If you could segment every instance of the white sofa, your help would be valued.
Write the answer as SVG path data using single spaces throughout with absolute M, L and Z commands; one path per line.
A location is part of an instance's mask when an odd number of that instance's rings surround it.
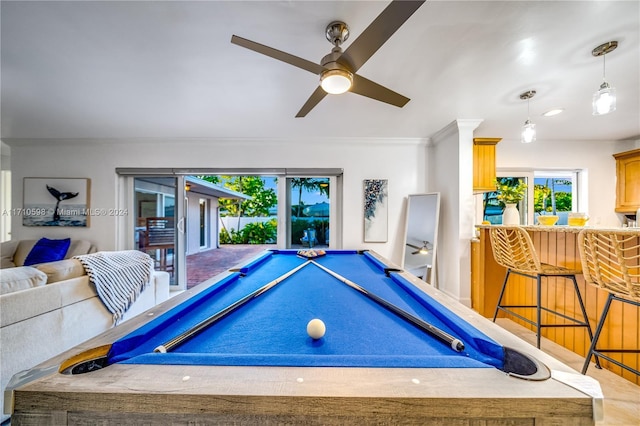
M 107 310 L 99 298 L 95 289 L 90 283 L 87 275 L 37 286 L 0 295 L 0 392 L 0 412 L 2 421 L 10 417 L 4 413 L 4 391 L 8 382 L 14 374 L 30 368 L 103 332 L 114 326 L 112 314 Z M 146 287 L 125 314 L 121 322 L 131 318 L 153 307 L 169 298 L 169 274 L 165 272 L 155 271 Z

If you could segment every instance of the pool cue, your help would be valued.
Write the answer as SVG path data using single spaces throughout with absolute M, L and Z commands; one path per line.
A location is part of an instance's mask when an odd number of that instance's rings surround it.
M 380 297 L 370 292 L 359 285 L 353 282 L 333 271 L 321 265 L 314 261 L 310 261 L 315 265 L 350 287 L 360 292 L 367 297 L 420 329 L 436 337 L 449 345 L 455 351 L 460 352 L 464 350 L 465 346 L 463 342 L 457 338 L 436 327 L 400 308 Z
M 199 333 L 219 320 L 237 309 L 252 299 L 261 295 L 301 269 L 311 262 L 307 261 L 270 282 L 219 311 L 208 318 L 195 325 L 188 330 L 175 337 L 169 341 L 155 348 L 153 352 L 160 353 L 167 353 Z

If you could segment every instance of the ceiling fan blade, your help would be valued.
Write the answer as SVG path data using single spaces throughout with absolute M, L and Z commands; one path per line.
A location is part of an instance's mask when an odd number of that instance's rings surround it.
M 300 118 L 304 117 L 328 94 L 319 85 L 310 97 L 297 114 L 295 118 Z
M 359 75 L 355 74 L 353 77 L 353 84 L 350 90 L 352 92 L 367 97 L 383 102 L 399 107 L 403 107 L 410 99 L 391 90 Z
M 351 43 L 337 62 L 348 68 L 354 73 L 384 44 L 426 0 L 395 0 L 390 3 L 372 23 L 362 32 L 358 38 Z
M 231 43 L 232 43 L 246 48 L 289 64 L 319 75 L 325 68 L 318 64 L 296 56 L 287 53 L 243 38 L 232 34 Z

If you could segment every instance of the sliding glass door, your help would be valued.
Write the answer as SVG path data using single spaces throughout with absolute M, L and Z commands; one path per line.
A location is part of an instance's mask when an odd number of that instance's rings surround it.
M 292 248 L 328 248 L 330 244 L 330 220 L 331 202 L 330 198 L 331 188 L 330 177 L 293 177 L 286 180 L 289 209 L 287 209 L 288 214 L 287 223 L 289 229 L 287 247 Z
M 184 242 L 184 216 L 183 211 L 184 185 L 180 184 L 182 177 L 159 177 L 146 176 L 142 177 L 133 177 L 133 234 L 133 247 L 148 254 L 154 259 L 155 269 L 169 273 L 171 285 L 178 285 L 182 262 L 178 247 L 181 241 Z
M 120 168 L 116 170 L 120 178 L 119 204 L 133 213 L 130 217 L 118 219 L 116 246 L 122 249 L 134 249 L 144 251 L 154 258 L 156 269 L 167 271 L 176 290 L 186 289 L 191 278 L 187 279 L 187 254 L 191 265 L 197 255 L 227 244 L 274 244 L 279 248 L 320 247 L 342 248 L 341 232 L 342 169 L 241 169 L 158 169 Z M 251 236 L 252 241 L 247 242 L 237 237 Z M 239 181 L 236 186 L 226 184 Z

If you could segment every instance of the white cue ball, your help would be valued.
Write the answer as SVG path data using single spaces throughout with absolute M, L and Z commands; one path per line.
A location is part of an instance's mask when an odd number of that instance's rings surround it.
M 307 332 L 310 337 L 315 340 L 319 339 L 323 337 L 326 331 L 326 327 L 323 321 L 319 319 L 312 319 L 307 325 Z

